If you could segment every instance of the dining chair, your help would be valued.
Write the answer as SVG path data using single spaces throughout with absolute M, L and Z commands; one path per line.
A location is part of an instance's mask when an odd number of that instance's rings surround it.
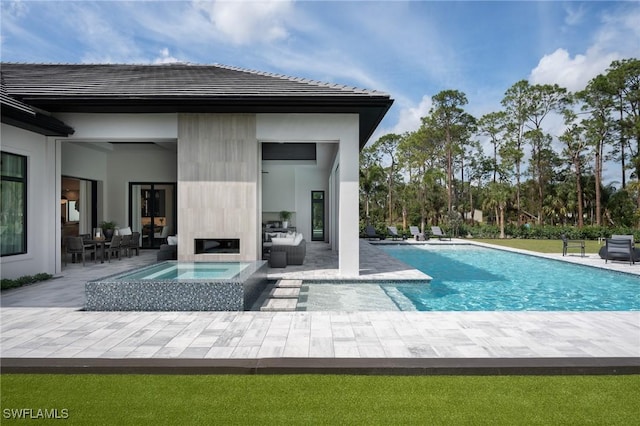
M 110 244 L 105 248 L 105 254 L 109 262 L 110 262 L 112 256 L 116 254 L 121 261 L 123 256 L 121 255 L 123 247 L 122 246 L 122 237 L 119 235 L 115 235 L 112 239 Z
M 95 250 L 95 246 L 91 244 L 86 244 L 82 237 L 67 237 L 65 241 L 65 248 L 64 265 L 67 266 L 67 255 L 71 254 L 72 262 L 75 255 L 81 255 L 82 261 L 83 266 L 85 266 L 85 258 L 86 254 L 94 254 L 94 262 L 96 261 Z

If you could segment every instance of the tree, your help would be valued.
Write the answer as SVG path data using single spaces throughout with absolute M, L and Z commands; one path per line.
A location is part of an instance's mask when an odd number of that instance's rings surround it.
M 370 147 L 363 149 L 360 155 L 360 169 L 359 173 L 360 187 L 360 193 L 362 198 L 366 223 L 370 225 L 370 212 L 371 202 L 376 193 L 381 191 L 383 187 L 382 183 L 384 179 L 384 170 L 379 164 L 379 159 L 376 154 L 375 150 Z
M 488 191 L 482 208 L 486 210 L 495 209 L 496 218 L 500 231 L 500 238 L 505 239 L 505 212 L 509 198 L 509 188 L 508 184 L 500 182 L 492 182 L 487 186 Z
M 503 111 L 487 113 L 479 119 L 478 125 L 479 134 L 488 137 L 493 147 L 493 161 L 492 165 L 493 177 L 493 182 L 496 182 L 497 174 L 500 173 L 498 165 L 498 154 L 500 150 L 505 142 L 505 134 L 507 127 L 506 119 L 508 115 Z
M 396 164 L 397 166 L 396 154 L 397 148 L 401 140 L 400 136 L 396 134 L 386 134 L 373 144 L 373 148 L 379 151 L 382 155 L 386 155 L 391 161 L 390 165 L 387 169 L 388 201 L 388 224 L 393 225 L 393 197 L 394 179 L 396 172 Z
M 524 110 L 528 130 L 524 135 L 531 145 L 531 158 L 529 171 L 537 186 L 538 208 L 538 222 L 543 223 L 543 204 L 545 196 L 544 192 L 545 184 L 549 179 L 555 154 L 551 148 L 552 137 L 543 131 L 542 124 L 546 117 L 552 112 L 562 110 L 567 102 L 567 90 L 556 85 L 546 85 L 536 85 L 528 87 Z
M 614 105 L 611 95 L 611 87 L 609 82 L 606 77 L 599 75 L 590 81 L 585 90 L 577 93 L 577 96 L 584 104 L 581 109 L 589 115 L 582 121 L 582 125 L 585 129 L 587 141 L 594 159 L 595 191 L 595 201 L 596 225 L 602 225 L 601 186 L 604 158 L 604 147 L 611 142 L 613 125 L 611 113 Z
M 635 139 L 635 147 L 629 144 L 636 179 L 640 179 L 640 60 L 633 58 L 617 61 L 613 61 L 608 70 L 607 77 L 610 84 L 611 92 L 615 98 L 616 108 L 619 114 L 618 126 L 619 130 L 619 145 L 622 174 L 622 181 L 623 189 L 626 185 L 625 166 L 625 147 L 628 141 Z
M 529 95 L 529 83 L 525 80 L 521 80 L 509 88 L 506 92 L 501 104 L 505 107 L 507 136 L 506 142 L 500 153 L 506 163 L 515 166 L 516 188 L 516 208 L 518 216 L 518 224 L 521 224 L 521 163 L 524 156 L 524 141 L 525 125 L 527 118 L 527 98 Z
M 451 213 L 453 205 L 453 186 L 454 158 L 462 152 L 461 144 L 468 140 L 476 120 L 461 108 L 468 103 L 465 93 L 455 90 L 446 90 L 440 92 L 432 97 L 433 106 L 430 111 L 429 116 L 422 121 L 433 130 L 439 134 L 443 143 L 445 157 L 446 171 L 447 199 L 447 211 Z
M 577 115 L 572 111 L 567 109 L 564 114 L 565 116 L 565 122 L 568 126 L 560 139 L 565 145 L 563 153 L 574 169 L 576 183 L 577 209 L 577 214 L 578 220 L 577 225 L 580 229 L 584 224 L 583 200 L 582 179 L 582 174 L 583 164 L 585 160 L 585 152 L 587 148 L 587 142 L 584 133 L 584 128 L 576 123 Z

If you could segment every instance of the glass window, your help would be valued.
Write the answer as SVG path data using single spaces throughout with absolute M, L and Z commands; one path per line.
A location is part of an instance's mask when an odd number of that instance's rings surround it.
M 27 160 L 25 156 L 1 152 L 0 173 L 1 178 L 0 185 L 0 256 L 6 256 L 26 253 L 26 212 Z

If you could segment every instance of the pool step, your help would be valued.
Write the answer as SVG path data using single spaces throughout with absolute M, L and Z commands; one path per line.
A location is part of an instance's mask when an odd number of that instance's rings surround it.
M 276 282 L 274 288 L 270 291 L 269 296 L 262 305 L 260 309 L 262 311 L 296 311 L 302 280 L 287 280 L 283 279 Z
M 260 309 L 262 311 L 294 311 L 296 310 L 298 299 L 287 299 L 271 298 L 267 299 Z
M 270 298 L 279 298 L 277 299 L 286 298 L 293 298 L 297 299 L 299 296 L 300 288 L 287 287 L 281 288 L 275 288 L 272 289 L 269 295 Z
M 275 287 L 280 288 L 300 288 L 302 285 L 302 280 L 281 279 L 276 282 Z

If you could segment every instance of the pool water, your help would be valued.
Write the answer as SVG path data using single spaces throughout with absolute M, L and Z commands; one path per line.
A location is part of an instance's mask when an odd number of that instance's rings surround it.
M 114 279 L 120 281 L 149 280 L 186 280 L 219 279 L 225 280 L 236 278 L 250 263 L 238 262 L 165 262 L 130 273 L 121 275 Z
M 387 253 L 433 277 L 429 285 L 402 284 L 380 285 L 397 305 L 406 304 L 407 299 L 418 311 L 516 311 L 525 310 L 548 311 L 621 311 L 640 310 L 640 277 L 521 254 L 469 245 L 424 245 L 415 247 L 397 246 L 379 247 Z

